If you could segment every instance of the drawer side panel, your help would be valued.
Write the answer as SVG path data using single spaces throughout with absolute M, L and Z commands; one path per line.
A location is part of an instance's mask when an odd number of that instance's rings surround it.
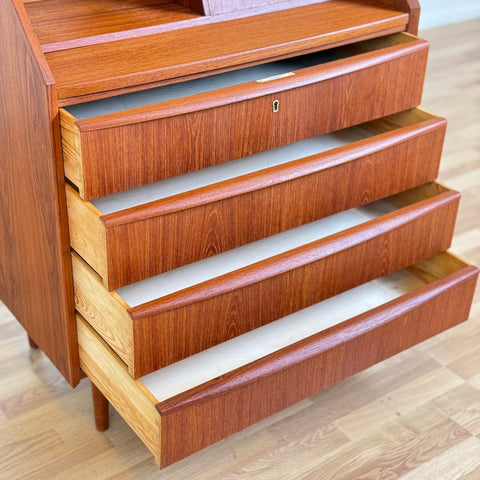
M 153 454 L 157 462 L 160 463 L 160 439 L 161 417 L 155 409 L 154 399 L 142 391 L 141 384 L 132 379 L 125 368 L 119 360 L 86 323 L 81 317 L 77 317 L 77 322 L 80 356 L 80 365 L 82 369 L 100 390 L 119 413 L 132 428 Z

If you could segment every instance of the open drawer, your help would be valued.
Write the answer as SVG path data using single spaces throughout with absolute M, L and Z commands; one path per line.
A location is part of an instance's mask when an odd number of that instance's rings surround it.
M 333 133 L 305 140 L 218 165 L 87 202 L 83 201 L 73 187 L 67 186 L 67 198 L 71 246 L 100 276 L 107 289 L 112 290 L 324 217 L 434 180 L 437 176 L 445 131 L 446 121 L 420 109 L 413 109 Z
M 132 376 L 139 377 L 320 301 L 360 284 L 386 274 L 447 249 L 450 245 L 460 195 L 436 183 L 430 183 L 364 206 L 348 210 L 314 222 L 124 287 L 111 293 L 106 290 L 97 274 L 76 254 L 72 253 L 76 307 L 78 311 L 110 345 L 126 364 Z
M 81 367 L 150 449 L 159 465 L 166 466 L 305 398 L 467 319 L 479 270 L 449 253 L 443 253 L 403 270 L 352 289 L 318 304 L 243 335 L 135 381 L 129 375 L 125 365 L 82 318 L 77 318 Z
M 88 200 L 207 167 L 314 136 L 334 131 L 420 105 L 428 47 L 428 43 L 404 32 L 350 45 L 185 82 L 67 107 L 60 111 L 66 177 L 78 188 L 81 198 Z

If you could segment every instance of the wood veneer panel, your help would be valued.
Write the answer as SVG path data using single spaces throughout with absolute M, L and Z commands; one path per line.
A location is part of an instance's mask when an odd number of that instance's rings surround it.
M 361 205 L 428 182 L 437 177 L 446 124 L 446 120 L 425 116 L 420 112 L 411 114 L 415 119 L 426 118 L 416 124 L 401 126 L 391 131 L 310 157 L 139 206 L 105 215 L 95 210 L 91 204 L 83 202 L 72 188 L 67 188 L 72 247 L 98 272 L 107 288 L 111 290 L 298 226 L 349 208 Z M 376 123 L 386 125 L 396 121 L 394 115 Z M 409 113 L 399 115 L 398 123 Z M 380 128 L 368 124 L 364 128 Z
M 190 15 L 190 18 L 173 22 L 152 24 L 148 26 L 101 34 L 43 44 L 42 49 L 44 53 L 47 53 L 92 45 L 98 45 L 103 43 L 156 34 L 198 26 L 215 23 L 223 22 L 235 19 L 247 17 L 252 17 L 275 11 L 295 8 L 332 0 L 291 0 L 270 5 L 264 4 L 260 6 L 252 7 L 245 9 L 237 10 L 222 14 L 210 15 L 204 15 L 204 9 L 202 0 L 185 0 L 176 2 L 184 5 L 193 11 L 198 13 L 198 15 Z M 43 0 L 33 0 L 36 1 L 45 1 Z
M 459 197 L 458 192 L 446 191 L 436 184 L 426 186 L 431 197 L 357 226 L 288 251 L 132 308 L 119 303 L 117 293 L 111 294 L 102 286 L 100 278 L 81 260 L 74 261 L 74 277 L 78 299 L 77 309 L 109 342 L 127 364 L 132 375 L 138 377 L 313 304 L 355 286 L 391 272 L 447 249 L 450 244 Z M 117 311 L 115 315 L 105 314 L 106 310 Z M 129 323 L 133 329 L 133 336 L 128 333 Z M 417 189 L 422 196 L 424 187 Z
M 26 9 L 32 23 L 36 36 L 41 44 L 70 40 L 85 37 L 139 28 L 167 23 L 183 21 L 198 17 L 198 14 L 174 1 L 164 0 L 75 0 L 74 2 L 66 0 L 42 0 L 44 1 L 27 4 Z
M 335 235 L 242 269 L 152 302 L 128 309 L 133 319 L 134 359 L 133 375 L 140 376 L 318 302 L 360 284 L 399 269 L 445 250 L 450 246 L 459 198 L 459 194 L 446 192 L 434 200 L 427 200 L 384 216 Z
M 192 75 L 196 75 L 263 61 L 272 58 L 291 55 L 298 52 L 326 48 L 336 43 L 401 31 L 405 29 L 408 18 L 407 14 L 371 4 L 351 1 L 332 0 L 328 2 L 239 19 L 95 45 L 47 53 L 46 56 L 58 86 L 58 96 L 63 99 L 104 92 L 106 96 L 112 95 L 112 90 L 142 85 Z
M 391 40 L 400 44 L 361 54 L 322 65 L 298 70 L 295 75 L 264 83 L 252 82 L 122 112 L 77 121 L 68 131 L 79 130 L 78 149 L 70 152 L 77 157 L 71 164 L 82 162 L 83 182 L 79 185 L 81 196 L 86 200 L 189 172 L 318 135 L 337 130 L 417 106 L 421 99 L 428 46 L 427 42 L 413 39 L 404 44 L 405 37 L 401 36 Z M 278 99 L 281 106 L 278 113 L 272 113 L 272 102 Z M 177 132 L 191 132 L 181 136 Z M 65 116 L 62 121 L 69 122 Z M 331 112 L 327 115 L 318 113 Z M 342 115 L 333 114 L 340 111 Z
M 475 267 L 469 266 L 446 277 L 345 322 L 274 353 L 173 398 L 157 404 L 162 420 L 162 434 L 161 465 L 166 466 L 305 398 L 424 340 L 458 324 L 468 318 L 478 272 Z
M 132 428 L 142 441 L 153 454 L 158 464 L 160 464 L 161 439 L 160 435 L 161 427 L 161 417 L 155 409 L 154 404 L 154 398 L 143 388 L 139 381 L 133 380 L 119 359 L 81 318 L 77 317 L 79 349 L 80 353 L 80 364 L 82 369 L 123 418 Z
M 0 141 L 1 147 L 0 204 L 0 297 L 24 327 L 32 339 L 46 354 L 70 383 L 75 386 L 79 380 L 78 350 L 76 333 L 64 183 L 54 82 L 27 19 L 22 2 L 1 1 L 0 6 L 0 37 L 2 41 L 2 52 L 0 56 Z

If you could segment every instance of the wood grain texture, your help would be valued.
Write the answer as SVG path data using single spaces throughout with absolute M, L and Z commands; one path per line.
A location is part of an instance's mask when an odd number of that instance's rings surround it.
M 83 182 L 79 186 L 86 200 L 189 172 L 311 137 L 340 129 L 417 106 L 421 99 L 428 43 L 417 40 L 298 71 L 295 76 L 261 84 L 253 82 L 133 110 L 78 121 L 82 156 Z M 272 113 L 272 101 L 278 99 L 282 107 L 278 113 Z M 329 114 L 319 116 L 318 112 L 333 112 L 342 111 L 342 115 Z M 178 136 L 175 132 L 193 132 L 188 136 Z M 397 40 L 404 42 L 404 36 Z M 356 101 L 350 101 L 353 94 Z M 378 101 L 372 102 L 374 96 Z
M 72 385 L 79 383 L 78 353 L 75 322 L 63 173 L 54 82 L 29 25 L 22 2 L 1 1 L 0 10 L 0 37 L 2 41 L 2 53 L 0 57 L 0 129 L 1 159 L 0 194 L 0 297 L 26 329 L 33 340 L 47 355 Z
M 73 2 L 62 0 L 44 0 L 40 2 L 35 2 L 26 5 L 26 9 L 40 44 L 45 44 L 110 33 L 167 23 L 182 21 L 197 17 L 198 15 L 174 1 L 164 0 L 122 0 L 118 1 L 104 0 L 77 0 Z
M 443 279 L 435 282 L 282 350 L 157 405 L 162 417 L 162 466 L 167 466 L 202 448 L 340 381 L 366 368 L 449 328 L 467 319 L 479 271 L 474 267 L 467 267 Z M 373 344 L 383 348 L 370 348 Z
M 160 466 L 167 466 L 202 448 L 302 399 L 330 386 L 363 369 L 387 358 L 465 320 L 468 316 L 479 270 L 444 253 L 429 260 L 421 267 L 412 266 L 414 271 L 445 263 L 436 269 L 445 271 L 445 277 L 436 279 L 429 285 L 419 288 L 383 305 L 312 336 L 156 405 L 159 415 L 153 416 L 147 400 L 144 406 L 152 421 L 144 422 L 137 408 L 130 403 L 123 405 L 133 428 L 150 439 L 161 439 L 161 446 L 148 445 L 157 455 L 156 460 Z M 82 360 L 88 370 L 106 362 L 108 373 L 97 370 L 97 381 L 110 382 L 105 394 L 115 402 L 117 396 L 123 397 L 123 390 L 118 385 L 125 369 L 98 336 L 90 329 L 83 319 L 78 317 Z M 141 382 L 131 381 L 131 397 L 142 398 Z M 367 348 L 373 344 L 383 344 L 381 349 Z
M 80 359 L 81 368 L 88 376 L 100 391 L 129 424 L 153 454 L 156 459 L 160 459 L 160 450 L 161 446 L 160 437 L 160 430 L 161 419 L 156 410 L 151 397 L 145 393 L 139 383 L 132 379 L 120 361 L 81 318 L 77 318 Z
M 133 330 L 131 318 L 127 311 L 128 306 L 117 295 L 108 293 L 102 286 L 100 278 L 90 269 L 83 267 L 84 262 L 72 251 L 72 262 L 75 290 L 75 303 L 77 310 L 83 314 L 90 324 L 115 351 L 118 356 L 130 367 L 133 363 Z M 95 292 L 93 301 L 91 292 Z
M 132 375 L 136 378 L 253 329 L 323 300 L 343 291 L 406 266 L 447 249 L 450 244 L 459 197 L 459 193 L 446 191 L 427 199 L 334 235 L 316 241 L 254 264 L 133 308 L 128 308 L 134 335 L 129 337 L 128 328 L 120 329 L 128 335 L 122 335 L 116 326 L 117 316 L 127 327 L 129 322 L 116 296 L 107 292 L 98 276 L 83 262 L 73 262 L 79 272 L 74 279 L 76 292 L 84 292 L 75 307 L 91 325 L 108 325 L 108 332 L 115 332 L 112 347 L 133 345 L 126 355 L 119 349 L 119 354 L 124 358 Z M 104 313 L 108 310 L 120 312 L 114 316 Z M 113 337 L 108 333 L 107 341 Z
M 173 22 L 165 23 L 159 23 L 148 26 L 113 32 L 88 36 L 67 40 L 61 40 L 56 42 L 43 44 L 42 49 L 44 53 L 48 53 L 93 45 L 97 45 L 105 43 L 161 33 L 204 25 L 223 22 L 241 18 L 257 16 L 276 11 L 296 8 L 332 0 L 291 0 L 273 4 L 265 4 L 261 6 L 253 7 L 247 9 L 237 10 L 222 14 L 210 15 L 204 16 L 204 12 L 202 0 L 183 0 L 182 2 L 177 1 L 200 15 L 190 15 L 190 18 Z M 388 34 L 388 28 L 384 33 Z M 360 36 L 357 40 L 361 40 Z M 394 31 L 401 31 L 397 29 Z
M 22 328 L 6 308 L 0 303 L 0 372 L 0 425 L 1 479 L 44 480 L 84 479 L 149 480 L 264 480 L 268 478 L 286 480 L 350 480 L 360 478 L 377 478 L 381 473 L 400 480 L 438 480 L 442 477 L 469 480 L 480 478 L 480 312 L 478 289 L 470 320 L 251 426 L 159 472 L 150 452 L 116 410 L 111 408 L 111 429 L 103 433 L 96 432 L 92 417 L 90 383 L 86 378 L 73 390 L 41 351 L 29 348 Z M 423 104 L 447 117 L 449 122 L 440 178 L 462 193 L 453 249 L 474 263 L 480 264 L 480 240 L 478 220 L 480 183 L 479 141 L 480 117 L 475 106 L 480 100 L 480 86 L 477 37 L 480 30 L 480 19 L 421 33 L 432 42 Z
M 109 278 L 107 253 L 109 248 L 107 245 L 105 226 L 100 213 L 91 203 L 82 202 L 77 193 L 70 185 L 66 185 L 66 194 L 69 223 L 70 243 L 73 249 L 81 255 L 84 260 L 92 266 L 99 275 L 103 278 L 105 283 L 109 284 Z
M 408 114 L 401 114 L 399 119 L 388 117 L 374 125 L 366 124 L 364 128 L 380 128 L 379 123 L 385 125 L 400 124 L 397 128 L 367 139 L 317 155 L 153 202 L 103 216 L 89 203 L 83 201 L 73 189 L 67 187 L 71 245 L 102 278 L 104 285 L 111 290 L 304 224 L 346 209 L 361 205 L 433 180 L 437 177 L 446 124 L 445 120 L 426 116 L 419 111 L 409 113 L 416 120 L 402 126 L 402 118 Z
M 346 0 L 333 0 L 328 2 L 233 20 L 101 44 L 48 53 L 46 57 L 57 83 L 59 98 L 64 99 L 129 87 L 150 84 L 158 81 L 184 77 L 201 73 L 213 72 L 223 68 L 233 68 L 302 51 L 320 50 L 339 42 L 356 40 L 405 30 L 409 15 L 374 5 Z

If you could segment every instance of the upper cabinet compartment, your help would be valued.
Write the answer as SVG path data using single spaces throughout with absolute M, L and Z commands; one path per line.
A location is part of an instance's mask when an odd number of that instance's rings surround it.
M 366 39 L 404 31 L 416 33 L 416 7 L 410 7 L 417 0 L 406 0 L 374 2 L 367 0 L 293 0 L 289 1 L 269 0 L 240 1 L 226 0 L 181 0 L 176 1 L 152 0 L 41 0 L 25 4 L 27 11 L 56 83 L 59 105 L 62 106 L 202 76 L 321 50 Z
M 113 34 L 131 30 L 169 24 L 197 18 L 200 14 L 179 2 L 168 0 L 77 0 L 73 1 L 61 0 L 43 0 L 27 3 L 25 6 L 30 18 L 39 41 L 43 45 L 49 45 L 47 49 L 55 49 L 62 48 L 58 42 L 66 42 L 91 37 L 109 34 L 116 38 Z

